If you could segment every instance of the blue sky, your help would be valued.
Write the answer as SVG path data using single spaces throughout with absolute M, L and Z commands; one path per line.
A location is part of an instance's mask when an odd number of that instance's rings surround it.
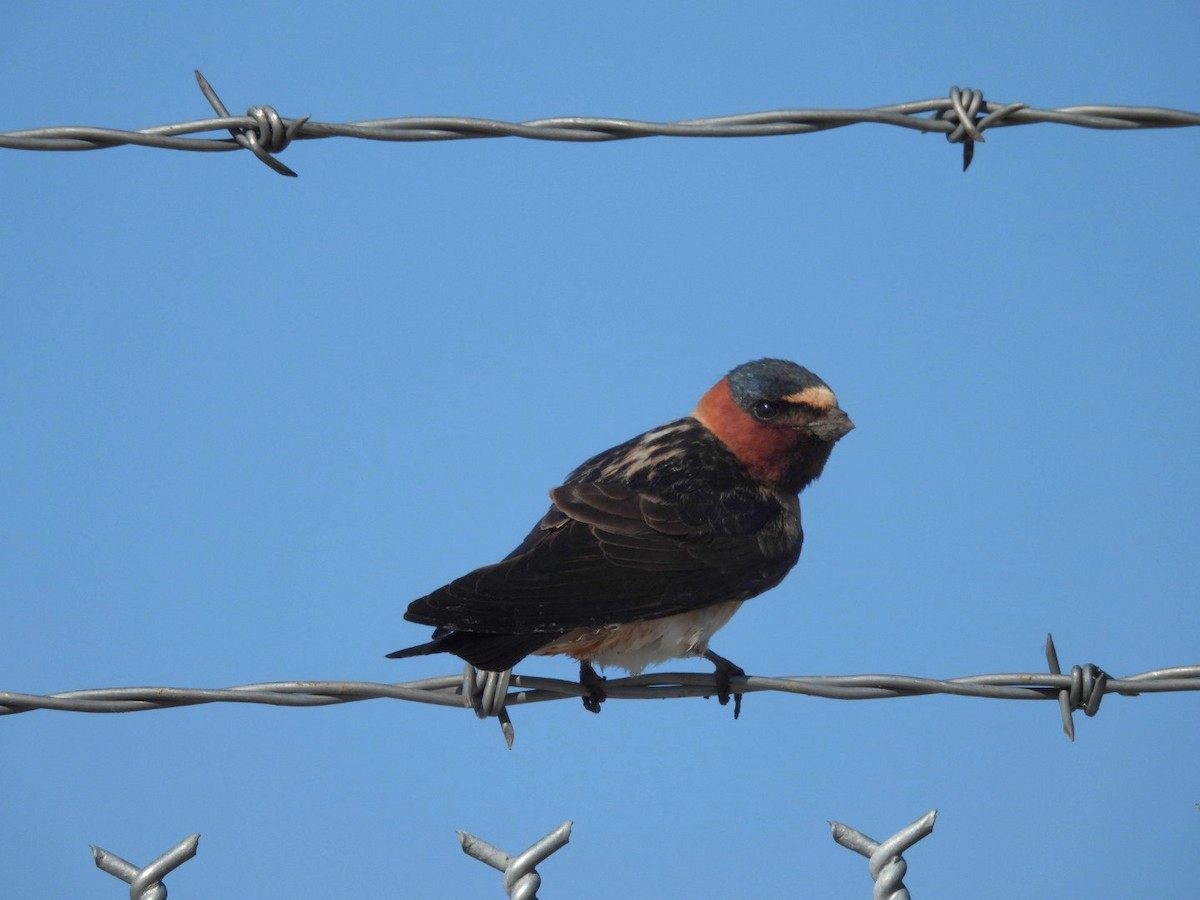
M 1043 669 L 1042 640 L 1053 631 L 1065 666 L 1093 661 L 1115 675 L 1199 662 L 1198 527 L 1200 196 L 1195 129 L 1122 134 L 1041 125 L 992 131 L 967 175 L 942 137 L 860 125 L 821 135 L 749 140 L 652 139 L 590 146 L 511 140 L 408 145 L 339 140 L 299 143 L 281 156 L 301 177 L 282 179 L 249 156 L 127 148 L 80 154 L 1 151 L 0 450 L 0 689 L 34 692 L 131 685 L 210 687 L 288 679 L 404 681 L 458 670 L 454 659 L 384 660 L 428 632 L 401 619 L 407 601 L 509 551 L 546 507 L 546 491 L 585 457 L 683 413 L 730 367 L 767 354 L 801 361 L 830 383 L 857 424 L 803 500 L 807 538 L 801 564 L 778 589 L 748 604 L 712 645 L 755 675 L 891 672 L 936 677 Z M 570 818 L 573 842 L 541 866 L 544 897 L 726 897 L 869 897 L 865 862 L 829 840 L 828 818 L 881 838 L 936 807 L 938 830 L 909 854 L 909 887 L 917 897 L 1193 897 L 1200 735 L 1195 694 L 1112 698 L 1066 742 L 1055 705 L 943 697 L 855 703 L 756 693 L 737 722 L 713 701 L 610 702 L 599 717 L 565 701 L 515 710 L 516 748 L 467 711 L 380 701 L 312 711 L 226 705 L 109 717 L 43 712 L 4 719 L 3 893 L 58 898 L 122 897 L 125 887 L 91 867 L 89 843 L 143 863 L 192 832 L 202 833 L 199 855 L 167 880 L 172 897 L 503 896 L 498 873 L 460 855 L 456 828 L 515 852 Z M 943 96 L 954 83 L 1041 108 L 1091 102 L 1198 109 L 1200 18 L 1191 4 L 787 4 L 339 4 L 204 4 L 9 4 L 0 30 L 1 130 L 71 124 L 135 128 L 208 116 L 191 71 L 200 67 L 235 113 L 254 103 L 329 122 L 419 114 L 513 119 L 582 114 L 665 120 L 772 109 L 861 107 Z M 541 658 L 519 671 L 571 678 L 570 662 Z

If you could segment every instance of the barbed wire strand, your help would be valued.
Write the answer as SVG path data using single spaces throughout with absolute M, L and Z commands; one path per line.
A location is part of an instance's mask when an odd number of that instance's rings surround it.
M 569 842 L 573 823 L 569 819 L 516 856 L 512 856 L 486 842 L 460 830 L 458 835 L 462 849 L 466 854 L 489 865 L 503 873 L 503 883 L 510 900 L 537 900 L 537 892 L 541 884 L 541 878 L 535 867 Z
M 129 893 L 131 900 L 166 900 L 167 890 L 162 880 L 171 872 L 196 855 L 200 836 L 197 832 L 189 836 L 145 866 L 140 868 L 116 855 L 95 845 L 91 847 L 96 866 L 130 885 Z
M 341 123 L 314 122 L 308 115 L 285 119 L 271 106 L 251 106 L 244 116 L 232 116 L 200 71 L 194 73 L 201 91 L 219 117 L 130 130 L 85 126 L 58 126 L 0 132 L 0 148 L 24 150 L 83 151 L 130 145 L 200 152 L 223 152 L 246 149 L 279 174 L 295 177 L 297 173 L 273 157 L 294 141 L 342 137 L 376 141 L 407 142 L 513 137 L 540 140 L 591 143 L 661 136 L 699 138 L 776 136 L 805 134 L 871 122 L 944 135 L 949 142 L 963 144 L 963 171 L 971 165 L 975 143 L 985 142 L 985 129 L 1034 124 L 1057 124 L 1104 130 L 1160 129 L 1200 126 L 1200 113 L 1168 108 L 1093 104 L 1040 110 L 1023 103 L 999 104 L 985 101 L 981 90 L 952 88 L 946 97 L 859 109 L 801 109 L 766 111 L 666 122 L 586 116 L 555 117 L 519 122 L 457 116 L 400 117 Z M 230 138 L 194 138 L 186 135 L 228 130 Z
M 507 745 L 512 746 L 514 731 L 506 709 L 516 705 L 583 697 L 587 692 L 578 682 L 510 673 L 477 673 L 468 665 L 465 675 L 451 675 L 393 684 L 358 681 L 293 681 L 258 683 L 221 689 L 162 687 L 130 687 L 76 690 L 45 695 L 0 691 L 0 716 L 40 710 L 93 713 L 122 713 L 222 702 L 311 707 L 376 699 L 401 700 L 476 710 L 476 715 L 499 718 Z M 1052 637 L 1045 644 L 1050 673 L 995 673 L 943 679 L 887 674 L 770 677 L 744 676 L 731 679 L 730 686 L 739 694 L 771 691 L 840 700 L 884 699 L 939 694 L 1010 700 L 1058 700 L 1065 735 L 1074 740 L 1072 714 L 1076 709 L 1094 717 L 1104 695 L 1136 696 L 1146 693 L 1200 691 L 1200 664 L 1162 668 L 1114 679 L 1093 664 L 1072 667 L 1069 674 L 1061 674 Z M 715 676 L 701 673 L 654 673 L 633 677 L 607 679 L 604 689 L 609 699 L 659 699 L 712 696 L 718 692 Z M 487 684 L 490 676 L 493 686 L 480 691 L 479 682 Z M 481 692 L 488 704 L 480 703 Z
M 834 840 L 839 844 L 868 858 L 868 872 L 875 883 L 873 894 L 874 900 L 911 900 L 909 890 L 903 885 L 903 878 L 907 871 L 907 864 L 902 854 L 920 840 L 932 833 L 938 811 L 932 810 L 881 843 L 877 842 L 852 828 L 833 821 L 829 822 Z

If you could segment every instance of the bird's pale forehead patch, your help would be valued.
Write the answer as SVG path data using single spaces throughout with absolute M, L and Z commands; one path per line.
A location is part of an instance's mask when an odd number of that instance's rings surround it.
M 834 409 L 837 405 L 837 399 L 833 392 L 826 386 L 822 384 L 807 387 L 800 391 L 780 398 L 789 403 L 804 404 L 821 410 Z

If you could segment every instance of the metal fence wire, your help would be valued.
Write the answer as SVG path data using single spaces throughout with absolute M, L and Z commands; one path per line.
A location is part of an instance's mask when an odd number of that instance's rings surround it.
M 873 882 L 873 897 L 891 900 L 910 900 L 910 894 L 902 882 L 908 866 L 902 854 L 933 831 L 937 813 L 933 810 L 879 843 L 856 830 L 837 822 L 829 822 L 835 842 L 868 858 L 868 872 Z M 569 842 L 573 823 L 566 821 L 514 857 L 488 842 L 462 831 L 457 834 L 464 853 L 500 871 L 504 890 L 510 900 L 535 900 L 542 881 L 536 867 Z M 192 834 L 143 867 L 139 867 L 104 849 L 93 845 L 92 849 L 95 866 L 130 885 L 128 892 L 131 900 L 166 900 L 165 877 L 197 854 L 200 834 Z
M 0 716 L 40 709 L 92 713 L 120 713 L 222 702 L 310 707 L 377 699 L 404 700 L 474 710 L 479 718 L 497 717 L 506 743 L 511 747 L 515 733 L 508 711 L 510 706 L 583 697 L 588 691 L 577 682 L 515 674 L 482 672 L 468 665 L 463 673 L 395 684 L 354 681 L 295 681 L 262 683 L 219 689 L 164 687 L 135 687 L 77 690 L 45 695 L 0 691 Z M 1047 635 L 1045 653 L 1049 672 L 981 674 L 945 680 L 892 674 L 770 677 L 746 676 L 731 678 L 730 687 L 739 694 L 769 691 L 845 700 L 883 699 L 938 694 L 1012 700 L 1057 700 L 1065 735 L 1074 741 L 1073 710 L 1095 716 L 1106 693 L 1130 697 L 1146 693 L 1200 691 L 1200 665 L 1160 668 L 1116 679 L 1093 664 L 1071 666 L 1069 673 L 1062 672 L 1052 637 Z M 700 673 L 654 673 L 605 681 L 604 689 L 609 700 L 708 697 L 718 693 L 715 675 Z
M 219 117 L 132 130 L 85 126 L 60 126 L 0 132 L 0 148 L 23 150 L 93 150 L 130 145 L 199 152 L 249 151 L 276 172 L 293 177 L 297 174 L 275 157 L 293 141 L 341 137 L 398 142 L 436 141 L 507 137 L 589 143 L 649 137 L 758 137 L 806 134 L 870 122 L 944 135 L 948 141 L 962 145 L 964 172 L 987 129 L 1043 123 L 1107 130 L 1200 127 L 1200 113 L 1165 108 L 1098 105 L 1040 109 L 1021 103 L 992 103 L 978 90 L 952 88 L 947 97 L 859 109 L 789 109 L 667 122 L 576 116 L 516 122 L 454 116 L 405 117 L 334 124 L 280 116 L 272 106 L 251 106 L 243 116 L 232 116 L 206 79 L 196 71 L 197 84 Z M 402 700 L 471 709 L 482 718 L 497 717 L 509 747 L 515 738 L 509 707 L 584 696 L 585 690 L 576 682 L 514 674 L 481 672 L 467 665 L 463 673 L 403 683 L 284 681 L 214 689 L 136 687 L 68 691 L 44 696 L 0 690 L 0 716 L 42 710 L 100 713 L 132 712 L 222 702 L 311 707 L 376 699 Z M 1200 691 L 1200 665 L 1160 668 L 1116 679 L 1090 663 L 1062 672 L 1052 638 L 1046 637 L 1047 672 L 986 674 L 947 679 L 892 675 L 737 677 L 730 684 L 740 694 L 769 691 L 845 700 L 881 699 L 937 694 L 1018 700 L 1057 700 L 1065 735 L 1074 740 L 1073 711 L 1095 715 L 1105 694 L 1134 697 L 1144 693 Z M 830 822 L 835 842 L 868 858 L 874 896 L 906 900 L 904 851 L 933 831 L 934 810 L 880 842 L 840 823 Z M 568 820 L 515 857 L 468 833 L 458 832 L 463 852 L 501 871 L 505 893 L 514 900 L 535 900 L 542 880 L 535 867 L 569 842 L 572 825 Z M 92 847 L 96 866 L 127 883 L 131 900 L 166 900 L 164 877 L 197 854 L 199 834 L 193 834 L 141 868 L 102 848 Z M 687 673 L 656 673 L 606 681 L 604 690 L 610 700 L 711 696 L 718 692 L 714 675 Z M 230 137 L 191 137 L 226 130 Z
M 865 123 L 877 123 L 943 135 L 952 143 L 962 144 L 964 172 L 972 161 L 975 144 L 985 142 L 985 129 L 1045 123 L 1106 130 L 1200 127 L 1200 113 L 1164 108 L 1091 104 L 1042 110 L 1023 103 L 996 103 L 985 100 L 981 90 L 953 88 L 946 97 L 859 109 L 797 109 L 757 112 L 666 122 L 582 116 L 548 118 L 521 122 L 454 116 L 403 117 L 343 123 L 316 122 L 309 116 L 285 119 L 271 106 L 251 106 L 244 116 L 232 116 L 200 71 L 194 72 L 201 90 L 218 117 L 131 130 L 84 126 L 60 126 L 0 132 L 0 148 L 31 150 L 93 150 L 126 145 L 205 152 L 219 152 L 246 149 L 279 174 L 295 177 L 296 173 L 276 158 L 292 141 L 339 137 L 398 142 L 433 141 L 508 137 L 590 143 L 658 136 L 703 138 L 772 136 L 806 134 Z M 229 138 L 197 138 L 190 135 L 228 130 Z

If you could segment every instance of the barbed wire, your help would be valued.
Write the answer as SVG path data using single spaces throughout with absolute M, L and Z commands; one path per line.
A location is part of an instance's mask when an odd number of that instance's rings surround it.
M 882 842 L 875 841 L 855 829 L 834 821 L 829 822 L 835 842 L 868 858 L 868 871 L 874 883 L 873 897 L 891 900 L 910 900 L 910 894 L 902 882 L 908 866 L 902 854 L 933 831 L 937 811 L 933 810 Z M 457 832 L 463 852 L 503 873 L 503 886 L 509 900 L 536 900 L 542 879 L 535 867 L 570 842 L 573 823 L 568 820 L 514 856 L 464 831 Z M 196 833 L 189 836 L 142 868 L 94 844 L 92 849 L 95 866 L 130 885 L 129 894 L 131 900 L 166 900 L 167 890 L 162 879 L 197 854 L 200 835 Z
M 865 123 L 885 124 L 930 133 L 942 133 L 949 142 L 963 144 L 963 171 L 970 166 L 976 142 L 985 142 L 984 131 L 991 128 L 1050 123 L 1105 130 L 1159 129 L 1200 126 L 1200 113 L 1167 108 L 1092 104 L 1039 110 L 1022 102 L 1001 104 L 985 101 L 982 91 L 953 87 L 946 97 L 858 109 L 789 109 L 664 122 L 588 116 L 553 117 L 520 122 L 457 116 L 402 117 L 339 123 L 313 122 L 310 117 L 284 118 L 271 106 L 251 106 L 244 116 L 232 116 L 204 76 L 195 72 L 200 89 L 219 117 L 130 130 L 85 126 L 58 126 L 0 132 L 0 149 L 76 151 L 131 145 L 202 152 L 222 152 L 246 149 L 279 174 L 295 177 L 296 173 L 274 157 L 293 141 L 343 137 L 377 141 L 410 142 L 512 137 L 540 140 L 592 143 L 660 136 L 700 138 L 777 136 L 805 134 Z M 189 135 L 228 130 L 230 138 L 196 138 Z
M 0 691 L 0 716 L 43 710 L 91 713 L 123 713 L 221 702 L 310 707 L 377 699 L 392 699 L 471 709 L 482 718 L 497 717 L 509 747 L 515 735 L 507 710 L 513 706 L 582 697 L 589 692 L 577 682 L 511 673 L 487 673 L 466 665 L 464 675 L 449 675 L 396 684 L 356 681 L 293 681 L 258 683 L 221 689 L 165 687 L 131 687 L 78 690 L 44 695 Z M 1200 691 L 1200 665 L 1160 668 L 1116 679 L 1093 664 L 1071 666 L 1070 673 L 1062 673 L 1052 637 L 1047 635 L 1045 650 L 1049 672 L 984 674 L 945 679 L 888 674 L 771 677 L 747 676 L 731 678 L 730 687 L 739 694 L 770 691 L 841 700 L 884 699 L 938 694 L 1012 700 L 1058 700 L 1065 736 L 1074 741 L 1073 711 L 1080 710 L 1094 717 L 1106 693 L 1133 697 L 1145 693 Z M 719 693 L 715 676 L 701 673 L 656 673 L 607 680 L 603 688 L 609 700 L 705 697 Z

